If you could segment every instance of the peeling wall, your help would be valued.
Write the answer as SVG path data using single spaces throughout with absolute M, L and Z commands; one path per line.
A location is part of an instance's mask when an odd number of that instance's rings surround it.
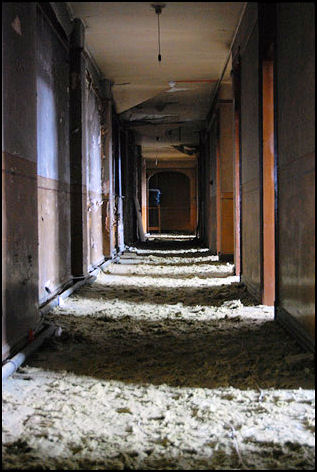
M 2 237 L 3 260 L 2 285 L 3 292 L 2 343 L 3 359 L 26 344 L 40 324 L 39 307 L 75 281 L 86 276 L 90 270 L 115 254 L 114 209 L 115 175 L 112 122 L 115 115 L 109 81 L 103 78 L 84 49 L 84 25 L 78 20 L 70 21 L 65 7 L 55 4 L 19 3 L 4 3 L 3 8 L 3 156 L 2 172 L 3 186 L 2 208 L 3 214 Z M 128 193 L 134 194 L 133 182 L 128 178 Z M 130 208 L 129 219 L 133 216 Z
M 112 235 L 113 207 L 113 200 L 112 157 L 112 108 L 110 99 L 103 100 L 103 114 L 102 137 L 102 175 L 103 203 L 102 208 L 103 218 L 102 222 L 103 240 L 103 252 L 106 257 L 110 258 L 114 248 L 114 241 Z
M 3 46 L 3 129 L 2 169 L 2 358 L 6 357 L 28 339 L 30 329 L 35 329 L 39 324 L 38 305 L 38 238 L 37 215 L 37 172 L 36 129 L 36 65 L 35 60 L 36 40 L 35 36 L 36 26 L 36 9 L 34 3 L 3 3 L 2 8 Z
M 39 302 L 43 303 L 54 295 L 56 291 L 71 281 L 70 224 L 70 179 L 69 146 L 69 93 L 68 80 L 69 76 L 68 55 L 68 50 L 60 41 L 50 23 L 39 8 L 38 10 L 37 19 L 37 68 L 36 72 L 37 94 L 37 141 L 38 203 L 39 253 Z
M 278 309 L 291 315 L 310 337 L 314 338 L 315 316 L 315 42 L 314 3 L 279 3 L 277 13 L 278 28 L 277 45 L 277 87 L 278 99 L 277 122 L 278 144 L 278 255 Z
M 103 200 L 102 195 L 102 167 L 101 144 L 101 118 L 100 114 L 101 106 L 100 100 L 96 92 L 92 77 L 86 68 L 85 93 L 85 100 L 84 104 L 85 114 L 85 136 L 86 152 L 87 204 L 86 208 L 87 216 L 87 229 L 88 233 L 87 237 L 88 245 L 87 260 L 88 270 L 101 262 L 104 258 L 103 250 L 102 211 Z

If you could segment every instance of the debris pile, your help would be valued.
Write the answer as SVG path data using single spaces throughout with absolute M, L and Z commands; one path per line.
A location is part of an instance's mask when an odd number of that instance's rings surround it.
M 192 242 L 181 238 L 144 244 L 130 249 L 119 262 L 100 273 L 95 283 L 81 288 L 47 316 L 48 320 L 62 327 L 61 336 L 49 339 L 3 386 L 3 469 L 117 470 L 128 469 L 154 470 L 269 469 L 314 469 L 314 360 L 312 354 L 303 352 L 294 340 L 274 321 L 272 308 L 256 304 L 232 272 L 233 265 L 222 263 L 205 248 L 193 247 Z

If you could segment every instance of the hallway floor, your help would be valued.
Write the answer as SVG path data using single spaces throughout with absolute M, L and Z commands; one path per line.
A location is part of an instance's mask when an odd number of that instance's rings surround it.
M 233 274 L 233 264 L 222 263 L 205 248 L 200 247 L 195 240 L 185 236 L 165 237 L 159 236 L 128 250 L 117 263 L 110 264 L 93 284 L 82 287 L 45 318 L 62 327 L 62 336 L 49 339 L 3 386 L 3 468 L 55 470 L 172 469 L 198 470 L 229 469 L 314 469 L 314 422 L 314 355 L 305 352 L 273 319 L 273 309 L 255 303 Z

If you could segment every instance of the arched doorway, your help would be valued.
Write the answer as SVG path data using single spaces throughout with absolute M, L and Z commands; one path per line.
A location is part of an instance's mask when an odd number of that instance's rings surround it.
M 148 181 L 148 199 L 152 189 L 158 189 L 160 192 L 159 202 L 160 212 L 160 232 L 169 232 L 173 231 L 180 232 L 192 232 L 191 217 L 191 195 L 190 180 L 188 176 L 180 172 L 170 171 L 162 171 L 154 174 Z M 155 227 L 157 220 L 157 212 L 149 210 L 149 228 Z M 153 208 L 150 201 L 149 208 Z

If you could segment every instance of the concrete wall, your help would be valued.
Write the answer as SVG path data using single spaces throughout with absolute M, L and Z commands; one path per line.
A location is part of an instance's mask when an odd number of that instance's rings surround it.
M 315 152 L 315 44 L 314 3 L 279 3 L 277 10 L 277 56 L 276 60 L 277 74 L 277 88 L 278 178 L 278 222 L 277 227 L 278 247 L 277 286 L 278 298 L 277 302 L 279 317 L 288 314 L 293 318 L 286 318 L 287 322 L 297 321 L 295 327 L 302 328 L 310 339 L 314 337 L 315 315 Z
M 2 4 L 3 46 L 3 131 L 2 164 L 2 255 L 2 357 L 4 358 L 28 339 L 30 329 L 35 329 L 39 323 L 38 306 L 38 255 L 37 190 L 37 140 L 36 117 L 36 10 L 35 3 L 6 3 Z
M 37 149 L 38 199 L 39 255 L 39 302 L 42 303 L 53 296 L 64 284 L 71 281 L 71 256 L 70 249 L 71 245 L 70 218 L 70 173 L 69 150 L 69 93 L 68 80 L 69 76 L 68 53 L 68 47 L 63 44 L 56 34 L 46 16 L 38 9 L 36 30 L 37 34 L 36 74 L 37 94 Z

